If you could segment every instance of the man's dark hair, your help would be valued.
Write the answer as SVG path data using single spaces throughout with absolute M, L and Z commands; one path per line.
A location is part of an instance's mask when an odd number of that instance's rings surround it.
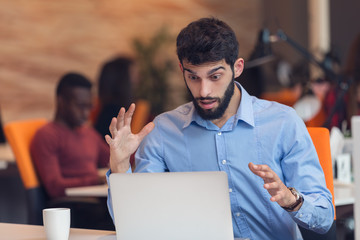
M 72 89 L 76 87 L 86 88 L 90 90 L 91 90 L 92 84 L 86 77 L 78 73 L 76 73 L 70 72 L 72 73 L 68 73 L 61 77 L 56 89 L 56 96 L 65 96 L 70 88 L 71 89 Z
M 239 46 L 234 31 L 224 22 L 215 18 L 202 18 L 191 23 L 180 32 L 177 38 L 177 53 L 180 63 L 182 64 L 184 59 L 194 65 L 197 65 L 208 62 L 215 62 L 224 59 L 232 68 L 238 56 Z

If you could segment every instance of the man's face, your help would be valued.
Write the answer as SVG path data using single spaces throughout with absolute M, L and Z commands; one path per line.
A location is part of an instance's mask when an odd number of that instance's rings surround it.
M 201 117 L 207 120 L 212 120 L 221 118 L 224 114 L 234 93 L 234 74 L 232 70 L 225 60 L 223 60 L 216 62 L 206 63 L 199 65 L 193 65 L 186 61 L 184 61 L 182 66 L 185 82 L 190 93 L 193 99 L 194 106 Z
M 71 128 L 79 127 L 88 121 L 91 109 L 92 109 L 92 101 L 91 92 L 88 88 L 77 87 L 69 90 L 68 91 L 67 97 L 60 97 L 61 104 L 62 114 L 63 119 L 67 125 Z

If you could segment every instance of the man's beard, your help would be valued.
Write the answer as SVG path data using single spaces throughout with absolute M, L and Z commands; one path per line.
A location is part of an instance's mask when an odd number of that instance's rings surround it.
M 194 98 L 189 88 L 187 87 L 190 94 L 193 100 L 192 100 L 194 105 L 197 112 L 203 119 L 208 120 L 213 120 L 221 118 L 224 114 L 229 105 L 231 99 L 234 94 L 234 78 L 229 84 L 225 92 L 223 97 L 220 99 L 221 98 L 204 97 Z M 203 108 L 199 106 L 198 101 L 201 100 L 216 100 L 219 104 L 217 108 L 213 109 L 203 109 Z

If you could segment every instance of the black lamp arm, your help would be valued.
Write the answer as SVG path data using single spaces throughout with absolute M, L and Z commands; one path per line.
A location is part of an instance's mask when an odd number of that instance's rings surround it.
M 279 29 L 276 34 L 279 39 L 284 41 L 286 42 L 301 54 L 310 62 L 314 63 L 315 64 L 322 69 L 329 78 L 334 81 L 338 81 L 339 80 L 337 74 L 335 73 L 330 69 L 326 67 L 324 63 L 318 61 L 311 53 L 296 42 L 285 34 L 281 29 Z
M 305 57 L 308 61 L 313 63 L 320 67 L 329 78 L 337 83 L 339 91 L 336 99 L 335 104 L 332 108 L 323 125 L 325 127 L 329 128 L 330 126 L 331 120 L 337 111 L 343 107 L 343 99 L 350 86 L 352 82 L 352 78 L 348 77 L 345 77 L 335 73 L 333 70 L 326 67 L 324 63 L 318 61 L 311 53 L 285 34 L 280 28 L 276 35 L 279 39 L 286 42 Z

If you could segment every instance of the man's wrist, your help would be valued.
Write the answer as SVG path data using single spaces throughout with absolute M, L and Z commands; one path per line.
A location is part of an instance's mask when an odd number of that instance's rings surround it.
M 288 188 L 291 193 L 295 198 L 296 201 L 290 205 L 288 206 L 282 206 L 282 208 L 289 212 L 298 211 L 300 208 L 304 200 L 302 194 L 298 192 L 295 188 L 289 187 Z
M 110 168 L 112 173 L 123 173 L 127 172 L 130 166 L 130 164 L 129 160 L 125 160 L 120 162 L 120 163 L 117 162 L 112 164 L 112 160 L 110 158 Z

